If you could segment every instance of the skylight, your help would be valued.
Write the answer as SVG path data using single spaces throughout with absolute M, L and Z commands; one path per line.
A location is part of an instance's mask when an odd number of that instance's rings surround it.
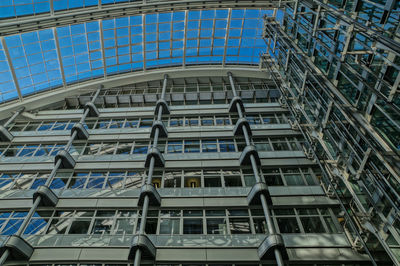
M 18 89 L 22 97 L 42 91 L 96 78 L 127 72 L 138 71 L 160 67 L 205 64 L 215 64 L 222 65 L 237 64 L 258 65 L 260 53 L 265 49 L 265 44 L 262 38 L 263 24 L 263 16 L 270 11 L 257 9 L 216 9 L 218 10 L 184 11 L 179 11 L 167 13 L 146 14 L 105 20 L 98 20 L 91 22 L 42 30 L 4 37 L 0 49 L 0 102 L 7 101 L 18 98 Z

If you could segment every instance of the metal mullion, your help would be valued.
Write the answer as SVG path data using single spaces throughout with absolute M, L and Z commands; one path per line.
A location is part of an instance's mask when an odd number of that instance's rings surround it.
M 199 27 L 197 39 L 198 40 L 197 51 L 197 57 L 201 56 L 200 55 L 199 51 L 200 47 L 201 37 L 200 39 L 201 33 L 201 20 L 202 22 L 201 15 L 199 19 L 198 18 L 199 23 Z M 197 87 L 198 89 L 198 85 L 197 83 Z
M 66 81 L 65 77 L 64 68 L 61 55 L 59 41 L 57 32 L 54 26 L 52 29 L 55 42 L 56 46 L 56 50 L 59 63 L 60 69 L 60 70 L 62 77 L 63 86 L 66 88 Z
M 118 47 L 119 49 L 117 32 L 118 28 L 116 24 L 116 20 L 114 17 L 113 21 L 114 19 L 114 26 L 115 24 L 114 30 L 114 34 L 113 32 L 115 43 L 115 48 L 116 54 L 115 52 L 116 60 L 117 64 L 115 65 L 119 66 L 120 65 L 119 60 Z
M 93 71 L 92 65 L 91 54 L 89 44 L 88 32 L 87 27 L 87 23 L 84 23 L 85 33 L 84 32 L 86 39 L 86 45 L 88 56 L 88 62 L 90 66 L 90 71 Z
M 129 52 L 128 50 L 129 57 L 129 61 L 131 64 L 131 70 L 133 70 L 133 65 L 132 67 L 133 62 L 132 57 L 132 42 L 131 38 L 132 40 L 131 33 L 132 35 L 131 28 L 131 17 L 129 17 L 128 22 L 128 37 L 129 41 L 128 44 Z
M 242 39 L 244 26 L 245 16 L 243 16 L 243 20 L 242 22 L 239 40 L 238 51 L 238 57 L 239 57 L 241 45 L 242 43 Z M 254 41 L 255 43 L 255 38 Z M 246 10 L 245 11 L 246 13 Z
M 0 37 L 1 45 L 2 43 L 3 48 L 6 58 L 9 68 L 13 78 L 13 82 L 17 91 L 18 95 L 20 101 L 23 101 L 23 99 L 20 87 L 19 86 L 14 67 L 9 53 L 8 48 L 5 41 L 4 37 Z
M 99 29 L 100 41 L 102 54 L 103 66 L 104 78 L 107 78 L 106 63 L 105 53 L 104 44 L 104 38 L 103 29 L 102 20 L 98 20 L 99 25 Z
M 213 54 L 213 47 L 215 38 L 215 34 L 216 20 L 216 13 L 215 16 L 213 20 L 211 21 L 213 21 L 212 34 L 211 41 L 210 52 L 210 56 L 214 55 Z
M 156 50 L 157 54 L 156 59 L 159 60 L 160 58 L 160 47 L 159 45 L 160 41 L 159 36 L 160 32 L 159 25 L 160 23 L 159 18 L 159 14 L 157 14 L 156 32 Z
M 53 0 L 49 0 L 50 8 L 50 16 L 54 16 L 54 5 Z
M 170 42 L 170 49 L 169 47 L 170 53 L 170 58 L 172 58 L 173 42 L 174 29 L 173 24 L 173 15 L 171 14 L 171 29 L 170 33 L 171 31 Z
M 231 20 L 232 9 L 230 7 L 228 13 L 228 18 L 227 22 L 225 38 L 225 44 L 223 57 L 222 66 L 225 67 L 226 57 L 227 50 L 229 37 L 230 24 Z
M 142 42 L 143 64 L 143 71 L 146 71 L 146 38 L 146 23 L 145 14 L 142 14 Z
M 325 231 L 325 233 L 330 233 L 330 229 L 329 229 L 328 225 L 327 225 L 325 220 L 324 217 L 328 215 L 323 216 L 325 215 L 322 215 L 319 208 L 317 208 L 317 213 L 319 214 L 315 216 L 318 216 L 321 221 L 323 227 Z
M 301 217 L 311 217 L 312 216 L 303 215 L 305 216 L 301 215 L 301 216 L 298 214 L 298 212 L 297 208 L 293 208 L 295 212 L 295 216 L 293 217 L 295 217 L 299 227 L 300 231 L 300 233 L 304 234 L 305 232 L 304 228 L 301 221 Z M 292 217 L 294 216 L 288 215 L 288 217 Z
M 188 17 L 188 10 L 185 10 L 184 28 L 184 32 L 183 47 L 182 55 L 183 59 L 183 68 L 187 67 L 186 66 L 186 57 L 187 41 L 187 33 Z

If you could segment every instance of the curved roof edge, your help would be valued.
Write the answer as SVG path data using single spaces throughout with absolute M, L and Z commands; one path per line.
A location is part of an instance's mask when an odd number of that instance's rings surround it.
M 74 85 L 72 85 L 26 97 L 23 102 L 17 100 L 1 105 L 0 110 L 0 119 L 4 119 L 12 115 L 12 113 L 22 106 L 24 106 L 26 111 L 32 110 L 43 106 L 44 102 L 49 103 L 56 102 L 64 99 L 65 97 L 87 93 L 95 90 L 99 86 L 103 85 L 103 88 L 111 88 L 136 83 L 163 79 L 164 74 L 168 74 L 170 78 L 210 77 L 227 76 L 228 71 L 237 77 L 242 77 L 263 78 L 267 79 L 270 77 L 268 73 L 263 71 L 259 67 L 243 66 L 229 66 L 229 67 L 210 65 L 200 65 L 202 66 L 178 67 L 165 68 L 138 72 L 134 72 L 96 79 Z
M 145 1 L 131 2 L 125 2 L 107 5 L 99 5 L 87 7 L 81 7 L 68 10 L 63 10 L 55 12 L 50 8 L 49 12 L 35 15 L 32 14 L 16 18 L 6 18 L 0 20 L 0 36 L 5 36 L 20 33 L 68 25 L 78 24 L 100 19 L 108 19 L 118 17 L 129 16 L 148 13 L 156 13 L 186 10 L 199 10 L 219 8 L 261 8 L 265 9 L 274 8 L 287 1 L 277 0 L 247 0 L 243 1 L 231 0 L 177 0 L 157 1 L 158 0 L 149 2 Z

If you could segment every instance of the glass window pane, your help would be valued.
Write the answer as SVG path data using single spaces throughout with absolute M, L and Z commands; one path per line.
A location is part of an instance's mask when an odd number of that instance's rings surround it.
M 98 219 L 95 219 L 94 224 L 92 230 L 92 234 L 110 234 L 112 225 L 113 223 L 113 219 L 111 218 L 102 218 Z
M 305 233 L 324 233 L 326 232 L 319 217 L 300 217 Z
M 89 229 L 90 223 L 90 219 L 78 219 L 73 221 L 71 227 L 69 231 L 69 234 L 87 234 Z
M 214 218 L 212 219 L 207 219 L 207 234 L 223 234 L 223 235 L 227 234 L 227 228 L 226 219 L 224 218 Z
M 203 234 L 203 220 L 201 219 L 184 219 L 183 230 L 183 234 Z
M 160 234 L 179 234 L 180 220 L 178 219 L 160 218 Z
M 246 234 L 251 233 L 250 228 L 250 222 L 248 218 L 229 218 L 229 219 L 231 234 Z
M 296 218 L 288 217 L 289 218 L 284 217 L 286 218 L 277 218 L 277 222 L 279 227 L 280 233 L 300 233 L 300 229 L 298 224 Z

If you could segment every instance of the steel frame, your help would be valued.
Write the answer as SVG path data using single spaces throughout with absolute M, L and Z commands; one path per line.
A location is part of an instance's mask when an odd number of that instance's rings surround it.
M 120 3 L 112 5 L 101 5 L 90 7 L 55 12 L 52 9 L 51 12 L 37 15 L 32 15 L 11 19 L 0 20 L 0 36 L 4 36 L 14 34 L 59 26 L 75 24 L 101 19 L 135 15 L 140 14 L 156 12 L 167 12 L 179 10 L 222 8 L 273 8 L 287 1 L 269 0 L 244 0 L 239 1 L 235 0 L 222 1 L 214 0 L 195 0 L 153 1 L 149 2 L 145 0 L 132 3 Z
M 62 100 L 66 97 L 91 92 L 96 90 L 97 86 L 103 85 L 104 89 L 131 84 L 134 82 L 143 82 L 161 79 L 163 74 L 168 74 L 170 78 L 189 77 L 224 76 L 227 72 L 231 72 L 237 77 L 269 78 L 269 74 L 258 69 L 258 66 L 229 66 L 225 67 L 216 65 L 203 65 L 201 66 L 186 66 L 162 68 L 130 73 L 102 77 L 84 82 L 63 87 L 29 96 L 24 98 L 24 103 L 23 105 L 27 111 L 43 106 L 43 102 L 52 103 Z M 11 101 L 13 102 L 3 103 L 0 107 L 0 119 L 4 119 L 10 117 L 21 105 L 21 101 Z
M 276 70 L 282 80 L 283 100 L 294 110 L 298 123 L 311 143 L 309 148 L 317 157 L 329 178 L 323 185 L 328 193 L 338 193 L 343 203 L 349 210 L 353 219 L 366 243 L 377 239 L 395 265 L 400 265 L 392 245 L 387 242 L 390 238 L 400 244 L 400 238 L 393 226 L 399 218 L 399 191 L 396 185 L 400 183 L 399 158 L 399 150 L 383 131 L 372 121 L 377 110 L 385 114 L 383 120 L 395 124 L 394 130 L 399 134 L 400 126 L 395 118 L 400 113 L 398 104 L 394 101 L 398 96 L 398 83 L 399 75 L 389 82 L 387 78 L 389 72 L 398 71 L 400 67 L 394 59 L 399 56 L 400 42 L 395 34 L 384 34 L 357 22 L 357 16 L 363 12 L 360 6 L 361 0 L 355 2 L 351 12 L 344 12 L 335 8 L 333 4 L 315 0 L 313 1 L 295 1 L 297 3 L 284 5 L 284 16 L 282 25 L 278 25 L 275 18 L 266 18 L 265 29 L 268 52 L 264 57 L 264 66 Z M 393 6 L 380 7 L 388 12 L 383 12 L 381 20 L 383 25 Z M 365 44 L 358 41 L 361 36 L 366 39 Z M 380 63 L 374 62 L 374 58 L 383 58 Z M 346 9 L 347 1 L 342 1 L 342 8 Z M 342 86 L 344 77 L 348 83 Z M 355 237 L 354 242 L 356 248 L 358 242 Z

